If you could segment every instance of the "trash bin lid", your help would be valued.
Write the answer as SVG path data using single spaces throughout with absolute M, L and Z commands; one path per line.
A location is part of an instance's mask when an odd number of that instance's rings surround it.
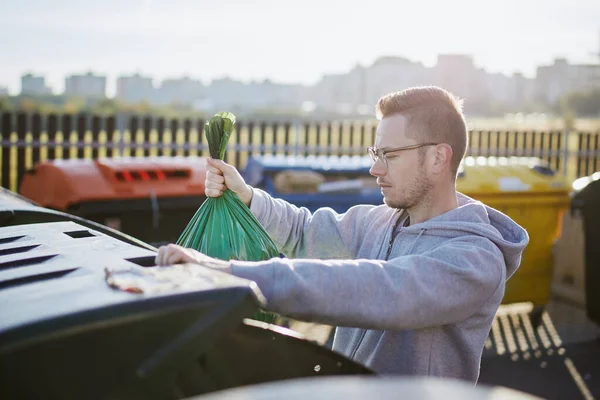
M 600 172 L 595 172 L 594 174 L 576 179 L 572 185 L 572 195 L 571 206 L 572 210 L 588 209 L 589 210 L 597 208 L 597 203 L 600 196 Z
M 211 346 L 215 339 L 229 333 L 266 303 L 264 297 L 254 282 L 195 265 L 160 267 L 153 266 L 156 252 L 129 244 L 71 221 L 0 226 L 0 369 L 3 373 L 0 398 L 38 398 L 52 392 L 63 398 L 112 398 L 112 392 L 122 386 L 137 384 L 146 386 L 169 379 L 173 372 L 190 367 Z
M 571 190 L 569 182 L 564 177 L 553 170 L 542 159 L 530 157 L 467 157 L 463 160 L 456 185 L 458 191 L 470 196 L 474 195 L 506 193 L 567 193 Z
M 596 172 L 591 175 L 582 177 L 575 180 L 572 185 L 572 188 L 574 192 L 579 192 L 585 190 L 591 184 L 597 185 L 600 180 L 600 172 Z
M 143 198 L 158 197 L 204 196 L 204 185 L 206 173 L 205 158 L 199 157 L 149 157 L 145 158 L 121 157 L 120 158 L 55 160 L 39 163 L 25 175 L 20 187 L 21 194 L 45 207 L 64 210 L 71 205 L 94 201 L 104 201 Z

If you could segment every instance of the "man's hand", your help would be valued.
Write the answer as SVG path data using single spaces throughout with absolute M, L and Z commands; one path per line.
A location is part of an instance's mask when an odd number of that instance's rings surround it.
M 245 182 L 239 173 L 236 168 L 218 159 L 207 158 L 207 170 L 205 186 L 205 193 L 207 197 L 220 197 L 226 189 L 229 189 L 239 197 L 246 206 L 249 206 L 252 199 L 252 190 Z
M 161 246 L 155 259 L 156 265 L 163 266 L 186 263 L 193 263 L 197 264 L 224 272 L 231 273 L 231 266 L 229 262 L 224 261 L 210 257 L 193 249 L 184 247 L 174 244 L 170 244 L 166 246 Z

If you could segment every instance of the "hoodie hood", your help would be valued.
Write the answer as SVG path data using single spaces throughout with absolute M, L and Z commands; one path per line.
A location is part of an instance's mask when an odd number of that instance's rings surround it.
M 507 273 L 507 279 L 511 277 L 520 265 L 522 254 L 529 241 L 529 237 L 527 231 L 503 213 L 465 195 L 458 193 L 459 207 L 423 222 L 404 228 L 406 234 L 417 234 L 415 243 L 426 235 L 433 235 L 441 237 L 451 238 L 473 234 L 487 238 L 499 248 L 504 256 Z

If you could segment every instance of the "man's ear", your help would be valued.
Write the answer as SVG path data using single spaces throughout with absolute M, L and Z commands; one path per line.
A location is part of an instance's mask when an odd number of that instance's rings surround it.
M 453 152 L 452 148 L 447 144 L 443 143 L 436 146 L 433 162 L 432 169 L 432 173 L 439 174 L 446 170 L 450 168 Z

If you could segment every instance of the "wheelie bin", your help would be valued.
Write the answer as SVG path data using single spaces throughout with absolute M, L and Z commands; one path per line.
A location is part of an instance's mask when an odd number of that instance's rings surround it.
M 143 241 L 157 245 L 166 242 L 175 242 L 205 198 L 205 159 L 200 157 L 150 157 L 148 158 L 116 158 L 92 160 L 88 159 L 54 160 L 40 163 L 26 173 L 20 186 L 20 194 L 36 202 L 42 206 L 70 213 L 105 225 L 133 236 Z
M 262 189 L 275 197 L 283 199 L 299 207 L 307 207 L 311 212 L 321 207 L 329 207 L 339 213 L 345 212 L 351 207 L 358 204 L 369 204 L 378 205 L 383 204 L 383 197 L 374 177 L 368 173 L 373 161 L 367 156 L 272 156 L 251 156 L 242 174 L 248 184 Z
M 508 280 L 503 303 L 532 302 L 538 314 L 548 302 L 550 296 L 554 265 L 553 244 L 560 237 L 562 216 L 570 205 L 570 185 L 568 181 L 549 167 L 541 159 L 526 157 L 466 157 L 462 165 L 462 170 L 456 184 L 458 191 L 482 202 L 506 214 L 528 231 L 530 241 L 524 253 L 520 267 L 514 275 Z
M 587 316 L 596 323 L 600 325 L 600 172 L 596 172 L 590 176 L 580 178 L 573 182 L 573 187 L 574 191 L 572 199 L 571 208 L 573 213 L 579 213 L 583 219 L 585 269 L 585 300 Z
M 0 226 L 0 393 L 0 399 L 180 399 L 233 387 L 292 378 L 338 375 L 374 375 L 371 370 L 345 357 L 318 345 L 287 329 L 248 319 L 266 304 L 256 283 L 194 264 L 159 267 L 154 264 L 156 253 L 154 249 L 123 241 L 119 232 L 97 229 L 80 218 L 69 218 L 62 213 L 22 202 L 2 203 L 5 218 Z

